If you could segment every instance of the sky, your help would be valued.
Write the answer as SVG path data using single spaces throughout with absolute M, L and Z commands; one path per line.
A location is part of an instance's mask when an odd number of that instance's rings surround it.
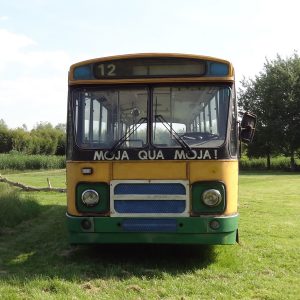
M 262 70 L 266 58 L 275 60 L 277 53 L 283 57 L 291 56 L 296 50 L 300 55 L 300 40 L 299 36 L 300 22 L 300 0 L 183 0 L 28 0 L 0 0 L 0 116 L 10 128 L 22 127 L 24 123 L 29 130 L 41 122 L 49 122 L 55 125 L 66 122 L 67 92 L 67 78 L 69 66 L 74 63 L 92 58 L 128 53 L 159 52 L 184 53 L 212 56 L 226 59 L 232 62 L 235 68 L 238 88 L 243 77 L 252 78 Z

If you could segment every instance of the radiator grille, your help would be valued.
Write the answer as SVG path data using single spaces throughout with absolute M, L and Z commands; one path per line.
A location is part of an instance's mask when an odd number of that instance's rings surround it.
M 165 181 L 151 180 L 145 181 L 139 180 L 121 181 L 115 180 L 111 182 L 111 208 L 112 216 L 187 216 L 188 212 L 188 204 L 189 194 L 188 181 Z

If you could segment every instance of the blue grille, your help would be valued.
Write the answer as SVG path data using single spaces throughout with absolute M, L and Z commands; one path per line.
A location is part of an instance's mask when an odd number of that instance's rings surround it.
M 122 228 L 124 231 L 135 232 L 176 232 L 177 226 L 176 219 L 127 219 L 122 222 Z
M 186 195 L 186 191 L 185 186 L 179 183 L 133 183 L 130 184 L 126 183 L 122 184 L 118 184 L 114 189 L 114 194 L 143 194 L 141 195 L 150 194 L 158 194 L 179 195 Z
M 180 213 L 184 212 L 185 208 L 185 200 L 115 200 L 114 205 L 116 212 L 121 213 Z

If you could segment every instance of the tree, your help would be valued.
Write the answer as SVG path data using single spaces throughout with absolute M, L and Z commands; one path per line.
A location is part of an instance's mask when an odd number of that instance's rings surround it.
M 61 155 L 65 155 L 66 145 L 66 124 L 61 123 L 53 127 L 51 123 L 47 122 L 40 122 L 29 132 L 25 123 L 20 127 L 16 129 L 9 129 L 3 119 L 0 119 L 0 153 L 7 153 L 12 150 L 28 154 Z
M 8 126 L 7 125 L 3 119 L 0 119 L 0 130 L 8 130 Z
M 25 153 L 30 154 L 31 150 L 31 138 L 29 132 L 26 131 L 22 128 L 18 128 L 12 131 L 12 150 L 14 150 L 18 152 L 22 152 Z
M 51 123 L 47 122 L 39 122 L 35 127 L 35 128 L 31 130 L 31 135 L 35 142 L 36 155 L 37 154 L 43 154 L 51 155 L 55 154 L 57 148 L 58 142 L 58 134 L 57 130 L 53 127 Z M 37 151 L 37 149 L 39 149 L 39 153 Z
M 295 169 L 295 154 L 300 145 L 300 58 L 296 52 L 290 57 L 283 59 L 278 55 L 275 60 L 267 60 L 262 71 L 254 79 L 242 80 L 242 89 L 239 90 L 239 105 L 244 109 L 256 113 L 258 118 L 256 138 L 253 145 L 249 147 L 249 155 L 258 156 L 267 156 L 269 165 L 271 155 L 282 153 L 291 158 L 291 168 Z
M 64 132 L 62 133 L 66 133 L 66 124 L 64 123 L 60 123 L 56 125 L 55 128 L 56 129 L 59 131 Z
M 58 138 L 58 142 L 55 154 L 58 155 L 64 155 L 66 151 L 66 124 L 60 123 L 59 124 L 55 126 L 56 132 L 57 130 Z
M 12 134 L 10 130 L 4 127 L 0 126 L 0 153 L 7 153 L 11 151 L 12 149 Z

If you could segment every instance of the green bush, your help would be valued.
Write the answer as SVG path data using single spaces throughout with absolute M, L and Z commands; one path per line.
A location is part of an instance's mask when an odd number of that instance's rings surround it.
M 240 169 L 243 170 L 266 170 L 268 169 L 267 164 L 267 158 L 255 158 L 250 159 L 246 157 L 242 157 L 240 160 Z M 290 158 L 286 157 L 278 156 L 280 157 L 272 157 L 271 159 L 271 163 L 270 170 L 278 170 L 285 171 L 290 170 Z M 297 165 L 300 165 L 300 161 L 296 160 Z
M 21 194 L 18 190 L 10 188 L 7 184 L 0 184 L 0 229 L 4 227 L 12 227 L 22 222 L 23 221 L 28 220 L 37 216 L 41 212 L 41 207 L 35 200 L 32 196 L 25 195 Z
M 15 151 L 8 154 L 0 154 L 0 170 L 8 170 L 6 169 L 15 170 L 27 170 L 48 169 L 60 169 L 65 168 L 66 165 L 65 160 L 65 156 L 45 155 L 27 155 L 19 153 Z

